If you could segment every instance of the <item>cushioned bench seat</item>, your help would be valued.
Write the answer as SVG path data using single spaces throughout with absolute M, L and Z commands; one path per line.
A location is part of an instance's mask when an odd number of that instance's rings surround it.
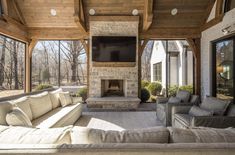
M 38 128 L 43 128 L 60 127 L 69 125 L 73 125 L 78 119 L 81 115 L 82 111 L 82 105 L 81 103 L 77 103 L 75 104 L 69 105 L 65 107 L 59 107 L 55 109 L 36 119 L 32 121 L 33 126 L 37 127 Z

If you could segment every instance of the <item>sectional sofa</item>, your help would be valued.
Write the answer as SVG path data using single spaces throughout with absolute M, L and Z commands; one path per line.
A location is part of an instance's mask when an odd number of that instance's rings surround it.
M 72 126 L 57 128 L 42 128 L 38 129 L 36 128 L 22 127 L 0 126 L 0 154 L 41 154 L 72 155 L 99 155 L 103 154 L 116 155 L 162 155 L 206 155 L 210 154 L 217 155 L 233 155 L 235 152 L 235 129 L 233 128 L 222 129 L 206 128 L 183 129 L 168 127 L 158 127 L 146 129 L 117 131 L 105 131 L 97 129 L 92 129 L 84 127 Z
M 66 93 L 60 89 L 50 91 L 44 91 L 40 93 L 32 95 L 25 95 L 20 97 L 13 100 L 5 100 L 0 103 L 0 125 L 13 125 L 7 122 L 8 118 L 14 125 L 26 126 L 38 128 L 44 128 L 61 127 L 65 126 L 72 125 L 78 120 L 81 115 L 82 111 L 82 104 L 74 100 L 68 102 L 71 103 L 64 105 L 61 104 L 61 98 L 60 94 Z M 12 109 L 16 109 L 13 117 L 8 115 L 14 110 Z M 20 110 L 25 115 L 20 115 L 19 117 L 15 117 L 16 114 L 17 116 Z M 24 117 L 23 121 L 18 119 Z

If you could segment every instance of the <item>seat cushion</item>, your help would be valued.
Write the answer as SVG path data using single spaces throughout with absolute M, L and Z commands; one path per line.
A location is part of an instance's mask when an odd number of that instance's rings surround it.
M 74 104 L 64 107 L 59 107 L 49 112 L 41 117 L 37 119 L 32 122 L 33 126 L 37 127 L 38 128 L 43 128 L 60 127 L 69 125 L 73 125 L 78 119 L 81 115 L 82 109 L 82 104 L 80 103 L 76 103 L 78 104 Z
M 0 125 L 7 125 L 6 118 L 7 113 L 8 113 L 13 109 L 13 105 L 9 102 L 0 102 Z
M 6 115 L 6 120 L 8 125 L 15 126 L 20 126 L 31 127 L 32 125 L 31 121 L 30 120 L 26 114 L 19 108 L 18 107 L 14 107 L 12 111 Z
M 32 112 L 30 106 L 30 99 L 27 97 L 21 97 L 21 98 L 14 100 L 10 101 L 10 102 L 21 109 L 29 118 L 31 120 L 33 119 Z
M 134 130 L 114 131 L 106 131 L 97 129 L 93 129 L 81 127 L 74 127 L 71 135 L 72 139 L 72 144 L 91 144 L 112 143 L 168 143 L 169 133 L 167 129 L 168 128 L 161 127 L 142 129 Z
M 178 93 L 176 95 L 177 98 L 181 99 L 181 101 L 185 103 L 189 102 L 190 96 L 191 95 L 190 92 L 182 90 L 178 91 Z
M 44 92 L 36 95 L 33 95 L 29 96 L 30 101 L 30 105 L 32 112 L 33 119 L 36 119 L 43 115 L 52 110 L 52 103 L 49 95 L 48 92 Z
M 71 142 L 71 138 L 70 134 L 71 130 L 72 127 L 57 128 L 45 129 L 40 129 L 23 127 L 19 127 L 7 126 L 9 127 L 4 126 L 0 126 L 0 144 L 70 144 Z
M 59 95 L 60 92 L 63 92 L 61 88 L 58 89 L 54 91 L 50 92 L 49 92 L 52 103 L 52 108 L 54 109 L 60 106 L 61 106 Z
M 190 121 L 191 123 L 192 116 L 191 116 L 188 114 L 175 114 L 174 117 L 176 119 L 186 126 L 190 126 Z
M 195 106 L 192 106 L 189 112 L 189 115 L 194 116 L 213 116 L 213 111 L 211 111 L 205 110 L 199 107 L 194 105 Z
M 232 101 L 227 101 L 223 100 L 213 97 L 209 97 L 205 98 L 200 106 L 203 109 L 210 110 L 208 111 L 213 111 L 214 113 L 214 115 L 218 115 L 220 116 L 224 115 L 224 114 L 226 111 L 228 107 L 231 102 Z
M 181 102 L 181 99 L 176 97 L 170 97 L 168 101 L 168 103 L 171 103 L 176 104 Z

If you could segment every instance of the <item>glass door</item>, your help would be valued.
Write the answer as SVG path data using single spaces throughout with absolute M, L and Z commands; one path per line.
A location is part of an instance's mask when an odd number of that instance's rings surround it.
M 234 55 L 235 45 L 235 37 L 232 37 L 232 38 L 221 40 L 217 42 L 214 43 L 213 48 L 213 89 L 212 87 L 213 96 L 215 96 L 222 99 L 229 99 L 233 100 L 235 95 L 234 94 L 234 65 L 235 67 L 234 61 L 235 53 Z

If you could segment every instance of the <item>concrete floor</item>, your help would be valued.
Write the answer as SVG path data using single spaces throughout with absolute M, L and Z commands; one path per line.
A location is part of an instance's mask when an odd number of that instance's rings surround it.
M 121 131 L 127 129 L 136 129 L 154 127 L 158 126 L 162 126 L 162 124 L 158 119 L 157 121 L 156 112 L 152 111 L 121 111 L 117 112 L 113 111 L 108 111 L 110 112 L 83 112 L 82 116 L 79 119 L 75 124 L 75 125 L 80 126 L 105 130 L 112 130 Z

